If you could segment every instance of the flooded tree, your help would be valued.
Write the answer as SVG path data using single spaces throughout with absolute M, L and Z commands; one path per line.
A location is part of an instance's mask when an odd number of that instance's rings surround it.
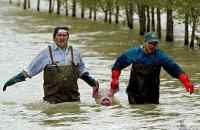
M 55 0 L 49 0 L 49 13 L 53 13 L 54 11 Z
M 28 0 L 27 3 L 28 8 L 30 9 L 31 8 L 31 4 L 30 0 Z
M 189 42 L 189 18 L 188 14 L 185 14 L 185 19 L 184 23 L 185 27 L 184 42 L 184 45 L 187 46 L 188 46 Z
M 27 8 L 27 0 L 24 0 L 23 7 L 24 10 L 28 9 Z
M 161 39 L 162 36 L 161 29 L 162 31 L 161 26 L 161 13 L 159 8 L 158 7 L 156 12 L 157 14 L 157 34 L 160 39 Z
M 85 0 L 81 0 L 80 2 L 81 10 L 81 18 L 85 18 L 85 10 L 86 6 L 85 8 L 86 4 L 86 1 Z
M 17 2 L 17 6 L 19 6 L 20 8 L 21 4 L 21 0 L 18 0 Z
M 61 1 L 62 0 L 57 0 L 57 12 L 56 10 L 57 15 L 60 15 Z
M 180 0 L 177 0 L 176 3 L 176 4 L 178 8 L 177 12 L 179 17 L 179 19 L 184 19 L 181 21 L 183 21 L 185 26 L 184 39 L 184 45 L 187 46 L 189 45 L 190 48 L 194 48 L 194 41 L 196 36 L 195 31 L 196 33 L 197 26 L 199 22 L 200 16 L 200 8 L 199 10 L 200 3 L 196 1 L 189 0 L 185 0 L 184 2 Z M 189 29 L 191 26 L 191 36 L 189 36 Z M 190 41 L 189 43 L 189 39 L 190 37 Z
M 147 25 L 146 26 L 147 32 L 150 32 L 150 15 L 149 6 L 146 6 L 146 11 L 147 23 L 146 22 Z
M 76 0 L 72 0 L 72 17 L 76 17 L 76 5 L 77 7 L 76 3 L 77 4 Z
M 193 8 L 191 10 L 192 15 L 191 13 L 192 23 L 192 31 L 191 36 L 190 47 L 193 48 L 194 48 L 194 43 L 195 35 L 196 27 L 198 19 L 197 15 L 198 17 L 198 10 L 197 10 Z
M 139 3 L 137 6 L 138 10 L 139 22 L 139 33 L 140 35 L 144 35 L 144 34 L 146 31 L 146 25 L 145 27 L 146 23 L 146 19 L 145 10 L 145 5 Z
M 167 18 L 165 26 L 166 26 L 165 40 L 170 42 L 174 42 L 174 21 L 178 19 L 181 23 L 185 25 L 184 38 L 184 45 L 194 47 L 194 42 L 196 35 L 195 33 L 199 24 L 200 11 L 199 10 L 200 4 L 198 0 L 151 0 L 152 1 L 146 0 L 48 0 L 49 8 L 49 13 L 53 13 L 55 1 L 56 1 L 56 13 L 59 15 L 64 12 L 67 17 L 70 11 L 72 17 L 77 17 L 80 12 L 80 17 L 90 19 L 95 21 L 103 18 L 104 22 L 109 23 L 113 23 L 115 17 L 115 24 L 119 24 L 120 22 L 124 24 L 124 22 L 129 29 L 134 29 L 134 15 L 136 15 L 139 19 L 138 23 L 139 27 L 138 31 L 141 36 L 146 32 L 153 31 L 157 32 L 160 39 L 164 30 L 162 30 L 164 24 L 161 24 L 162 17 L 166 14 Z M 19 6 L 22 6 L 26 10 L 31 0 L 9 0 L 9 3 L 17 2 Z M 37 11 L 40 11 L 40 2 L 44 2 L 46 1 L 37 0 Z M 65 11 L 62 12 L 61 7 L 64 7 Z M 104 14 L 102 15 L 96 15 L 98 14 Z M 88 15 L 88 17 L 85 16 Z
M 99 0 L 98 3 L 100 7 L 104 13 L 104 22 L 107 22 L 108 20 L 108 10 L 107 1 L 105 0 Z
M 118 0 L 115 0 L 115 23 L 118 24 L 119 22 L 119 16 L 120 6 Z
M 167 9 L 167 18 L 166 33 L 166 41 L 170 41 L 170 42 L 174 41 L 174 34 L 173 23 L 174 25 L 173 18 L 173 10 L 171 9 Z
M 154 11 L 154 7 L 151 7 L 151 31 L 154 31 L 155 33 L 155 20 L 154 15 L 155 17 Z
M 40 0 L 37 0 L 37 10 L 39 13 L 40 9 Z
M 49 13 L 52 13 L 53 11 L 53 0 L 49 0 Z
M 133 29 L 133 15 L 134 5 L 132 0 L 128 0 L 125 6 L 125 9 L 127 21 L 127 25 L 129 29 Z
M 65 0 L 64 4 L 65 8 L 65 16 L 68 16 L 69 15 L 68 11 L 69 13 L 68 8 L 68 0 Z

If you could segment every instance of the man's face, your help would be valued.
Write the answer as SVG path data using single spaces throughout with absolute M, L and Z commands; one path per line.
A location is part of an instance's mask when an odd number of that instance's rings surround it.
M 153 42 L 147 42 L 149 43 L 145 43 L 144 47 L 145 53 L 150 54 L 154 52 L 157 47 L 157 44 L 159 43 Z
M 66 48 L 67 47 L 67 43 L 69 36 L 67 31 L 58 31 L 54 39 L 54 40 L 58 47 L 59 46 L 61 48 Z

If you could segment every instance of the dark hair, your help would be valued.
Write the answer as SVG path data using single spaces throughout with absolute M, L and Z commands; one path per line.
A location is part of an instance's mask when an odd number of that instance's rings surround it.
M 53 36 L 54 39 L 56 35 L 60 29 L 63 29 L 67 31 L 68 33 L 69 29 L 70 28 L 63 26 L 58 26 L 60 27 L 57 27 L 54 29 Z M 68 34 L 69 36 L 69 33 Z

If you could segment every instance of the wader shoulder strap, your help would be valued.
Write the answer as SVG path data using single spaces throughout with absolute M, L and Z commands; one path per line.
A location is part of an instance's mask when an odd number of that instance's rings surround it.
M 74 58 L 73 50 L 72 46 L 69 46 L 69 48 L 71 52 L 72 65 L 74 66 L 75 65 Z
M 53 58 L 52 50 L 51 46 L 48 46 L 49 50 L 49 52 L 52 64 L 55 64 L 55 62 Z

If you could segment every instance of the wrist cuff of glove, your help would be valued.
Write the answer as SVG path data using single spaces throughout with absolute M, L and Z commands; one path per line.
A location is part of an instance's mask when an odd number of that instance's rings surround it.
M 82 74 L 80 78 L 90 85 L 91 86 L 96 86 L 96 80 L 90 76 L 88 72 L 84 72 L 86 73 Z
M 189 83 L 189 77 L 184 73 L 179 75 L 179 79 L 181 80 L 183 84 L 185 84 Z
M 118 69 L 113 69 L 112 72 L 112 79 L 118 80 L 120 75 L 120 70 Z

